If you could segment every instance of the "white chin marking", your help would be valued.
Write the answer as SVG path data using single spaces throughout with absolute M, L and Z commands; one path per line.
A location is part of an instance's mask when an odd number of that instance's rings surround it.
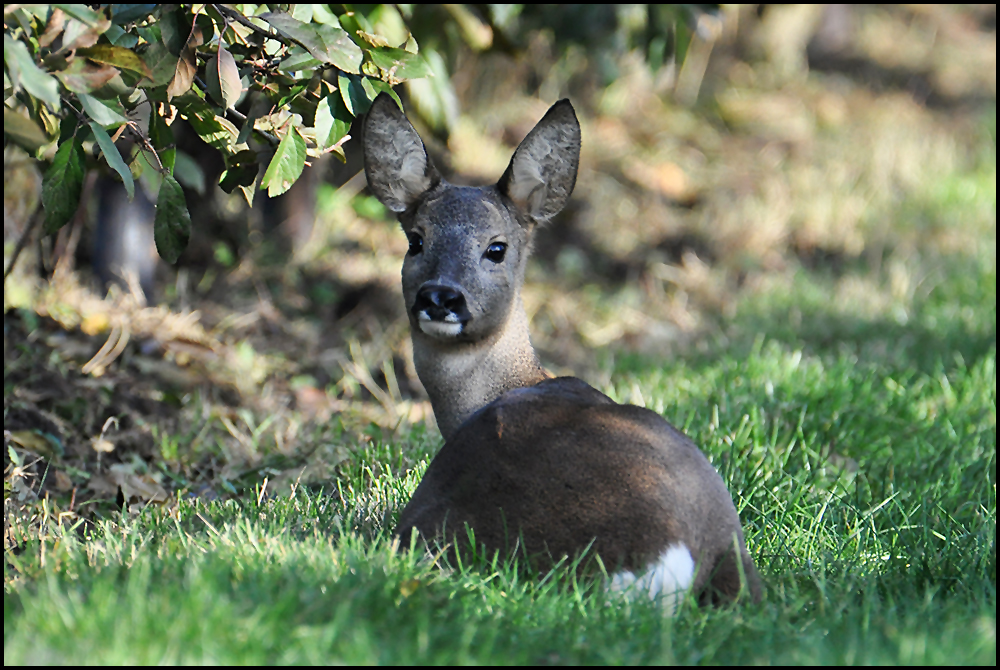
M 614 574 L 608 587 L 611 592 L 623 592 L 631 596 L 640 596 L 652 599 L 660 598 L 665 614 L 672 616 L 676 610 L 677 606 L 694 579 L 695 563 L 689 550 L 682 542 L 667 547 L 656 562 L 651 564 L 637 576 L 633 572 L 625 571 Z
M 440 337 L 455 337 L 462 333 L 463 323 L 456 323 L 436 321 L 429 321 L 419 320 L 419 326 L 422 332 L 429 335 Z

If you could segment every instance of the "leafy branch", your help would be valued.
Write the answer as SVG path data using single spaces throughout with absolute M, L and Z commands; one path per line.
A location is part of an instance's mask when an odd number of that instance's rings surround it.
M 78 203 L 86 170 L 96 168 L 95 154 L 121 179 L 130 195 L 144 166 L 154 172 L 144 178 L 158 188 L 157 222 L 169 211 L 172 224 L 156 225 L 156 246 L 167 261 L 176 262 L 190 235 L 190 218 L 174 172 L 178 151 L 172 126 L 179 118 L 224 158 L 225 168 L 217 185 L 228 193 L 238 190 L 251 205 L 258 187 L 273 196 L 284 192 L 298 179 L 308 158 L 332 152 L 344 160 L 343 146 L 354 118 L 366 111 L 374 97 L 402 81 L 425 76 L 430 72 L 408 31 L 400 48 L 393 47 L 360 12 L 333 13 L 327 5 L 294 5 L 291 10 L 258 13 L 258 5 L 5 5 L 4 64 L 10 86 L 5 93 L 5 139 L 48 164 L 43 177 L 44 233 L 53 234 L 69 220 Z M 149 159 L 137 161 L 139 152 Z

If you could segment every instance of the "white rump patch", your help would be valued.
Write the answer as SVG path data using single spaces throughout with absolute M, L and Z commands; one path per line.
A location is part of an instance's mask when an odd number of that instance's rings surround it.
M 625 571 L 614 574 L 608 587 L 612 592 L 623 592 L 630 595 L 640 595 L 654 599 L 660 597 L 666 614 L 672 616 L 685 593 L 694 581 L 695 563 L 689 550 L 684 544 L 680 543 L 668 547 L 656 562 L 648 566 L 646 570 L 638 576 L 631 572 Z
M 441 337 L 455 337 L 462 333 L 463 324 L 459 322 L 445 322 L 419 319 L 419 328 L 425 333 L 429 335 Z

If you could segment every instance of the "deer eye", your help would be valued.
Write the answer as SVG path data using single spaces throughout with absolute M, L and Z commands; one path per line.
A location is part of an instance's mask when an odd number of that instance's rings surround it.
M 420 254 L 423 249 L 423 238 L 418 234 L 413 232 L 407 233 L 409 244 L 408 255 L 413 256 Z
M 494 263 L 498 264 L 504 260 L 505 255 L 507 248 L 507 244 L 500 242 L 494 242 L 489 245 L 484 255 L 486 258 Z

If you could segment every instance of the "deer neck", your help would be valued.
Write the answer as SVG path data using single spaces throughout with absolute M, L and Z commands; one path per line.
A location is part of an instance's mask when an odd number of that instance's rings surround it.
M 443 342 L 416 330 L 412 332 L 414 363 L 419 377 L 429 395 L 439 429 L 447 441 L 469 416 L 507 391 L 516 388 L 534 385 L 547 377 L 530 342 L 527 317 L 522 303 L 518 297 L 502 330 L 493 336 L 477 342 Z

